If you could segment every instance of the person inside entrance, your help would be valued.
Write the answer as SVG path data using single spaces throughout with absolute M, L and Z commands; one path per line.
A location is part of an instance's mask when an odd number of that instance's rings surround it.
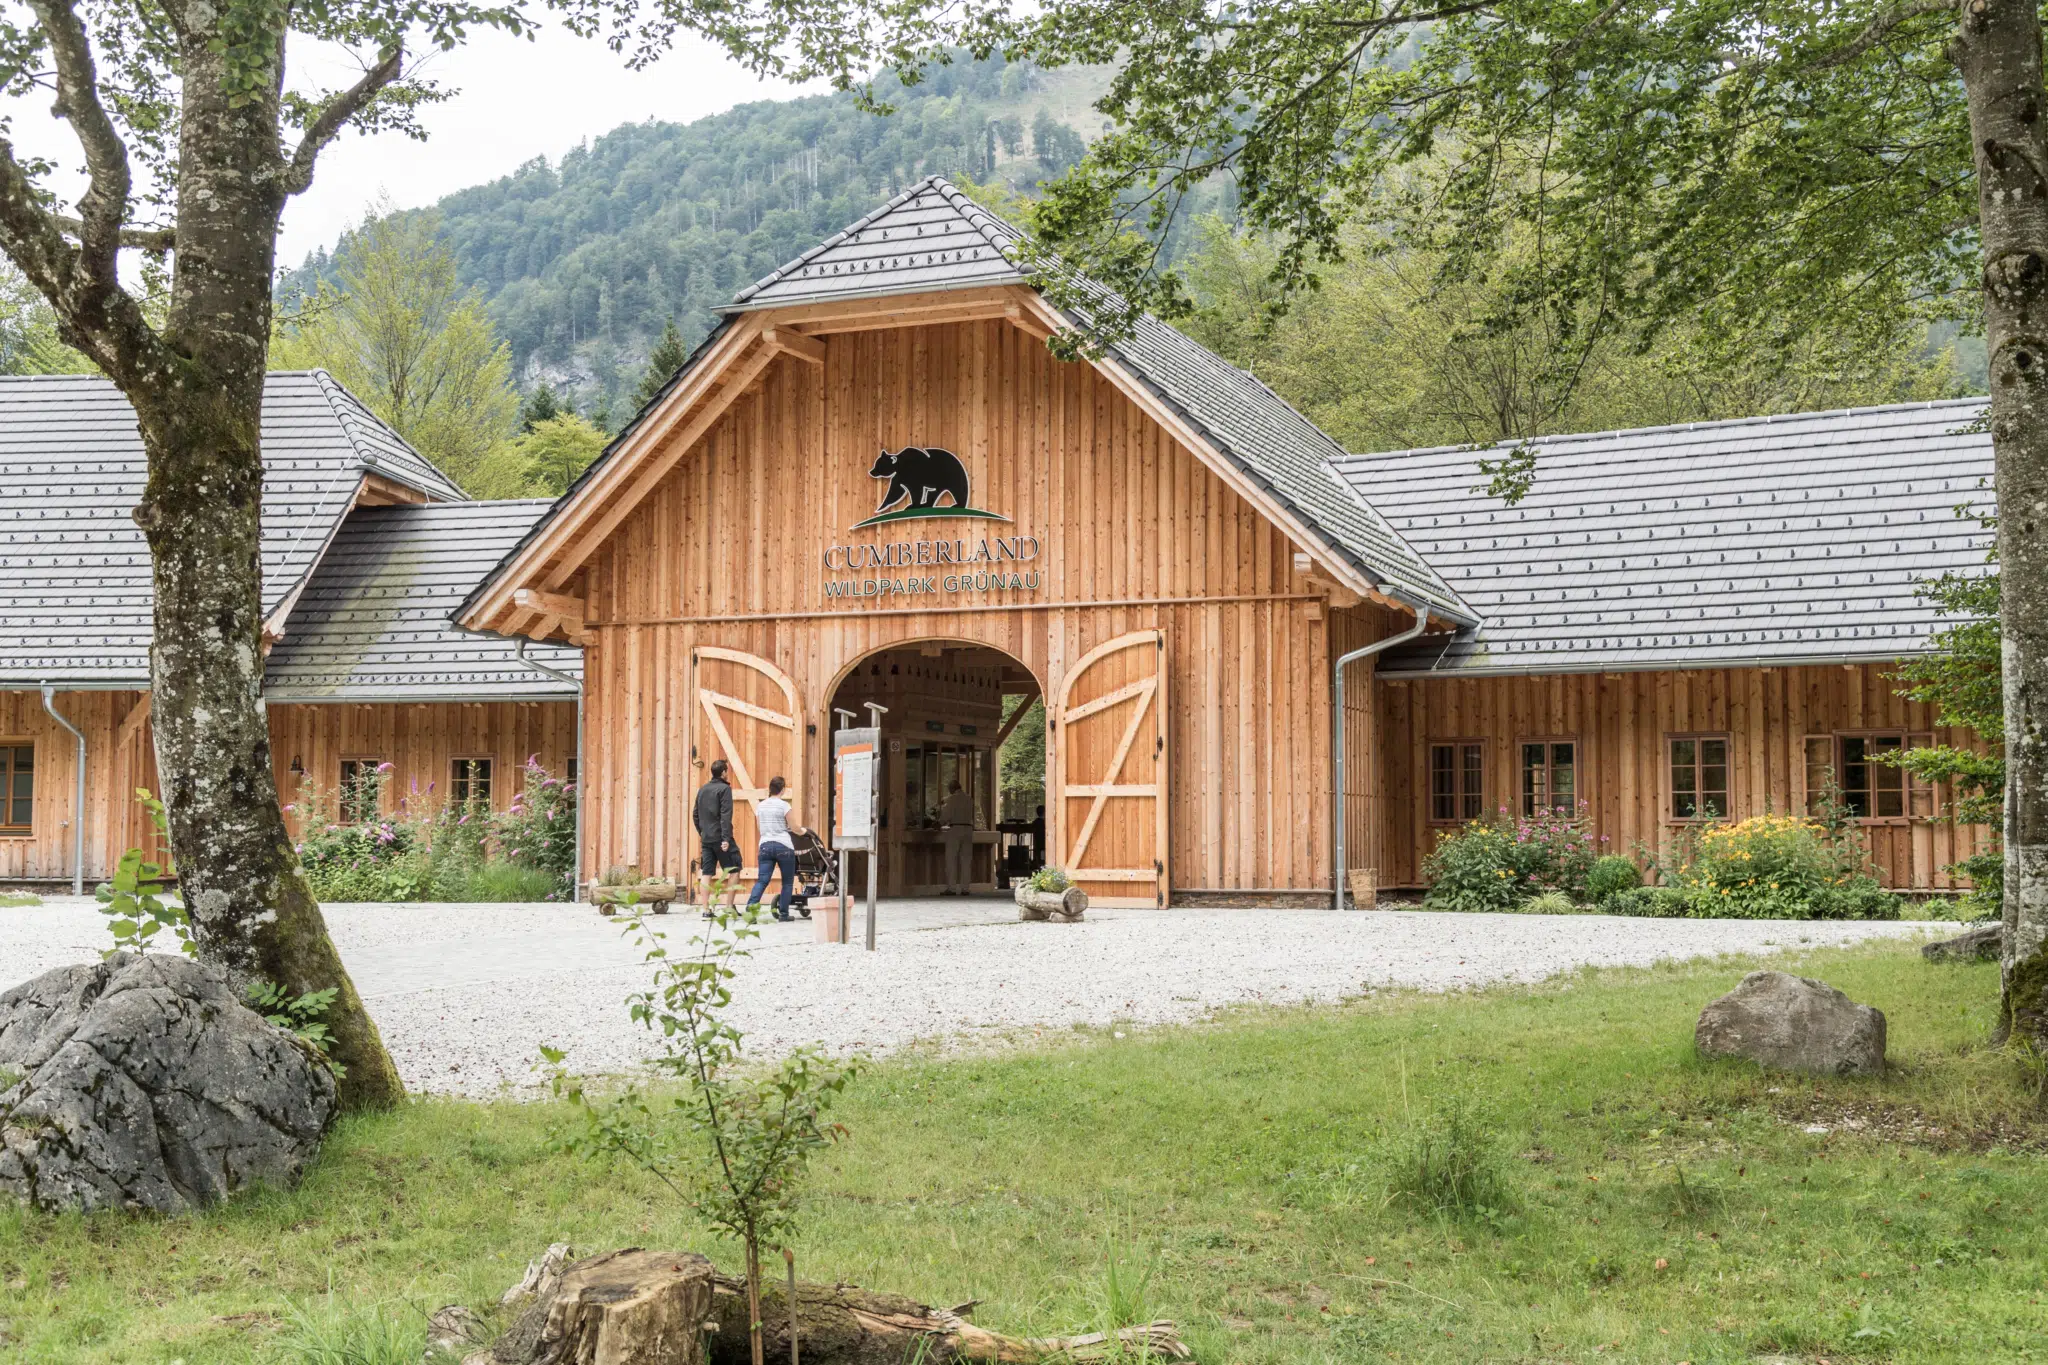
M 941 824 L 944 843 L 946 887 L 941 895 L 968 895 L 971 881 L 976 807 L 975 799 L 957 779 L 941 808 Z

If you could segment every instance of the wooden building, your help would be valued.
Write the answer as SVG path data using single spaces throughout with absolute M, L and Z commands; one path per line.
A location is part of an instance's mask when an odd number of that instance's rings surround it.
M 1891 698 L 1882 662 L 1922 648 L 1931 623 L 1903 574 L 1982 561 L 1979 541 L 1963 523 L 1915 523 L 1919 555 L 1893 554 L 1882 610 L 1838 589 L 1827 637 L 1767 636 L 1767 601 L 1716 586 L 1711 555 L 1846 557 L 1797 531 L 1706 532 L 1733 508 L 1634 487 L 1632 521 L 1573 481 L 1540 476 L 1537 499 L 1496 513 L 1522 527 L 1519 551 L 1459 500 L 1477 477 L 1469 451 L 1350 457 L 1258 381 L 1150 319 L 1099 360 L 1058 360 L 1045 339 L 1072 324 L 1010 264 L 1011 230 L 935 177 L 745 291 L 666 389 L 464 602 L 459 623 L 512 638 L 584 644 L 586 664 L 586 866 L 625 863 L 680 876 L 696 858 L 691 799 L 715 759 L 732 762 L 742 849 L 752 855 L 750 806 L 775 774 L 791 783 L 800 819 L 824 825 L 831 733 L 886 706 L 881 880 L 886 893 L 935 889 L 941 801 L 957 779 L 977 800 L 977 882 L 993 877 L 991 752 L 1024 697 L 1045 706 L 1049 855 L 1099 900 L 1152 906 L 1212 899 L 1329 902 L 1336 881 L 1335 661 L 1356 650 L 1391 647 L 1346 672 L 1344 861 L 1411 885 L 1437 828 L 1430 766 L 1446 755 L 1455 818 L 1530 799 L 1577 801 L 1616 843 L 1661 837 L 1676 736 L 1693 737 L 1692 778 L 1725 784 L 1732 813 L 1795 801 L 1816 748 L 1931 729 L 1928 716 Z M 1710 599 L 1757 614 L 1739 646 L 1642 647 L 1630 574 L 1667 516 L 1676 507 L 1673 555 L 1640 588 L 1690 581 L 1687 611 Z M 1900 884 L 1937 885 L 1956 836 L 1930 823 L 1932 794 L 1914 793 L 1882 855 Z M 1955 498 L 1909 476 L 1831 506 L 1830 517 L 1909 516 Z M 1935 406 L 1902 425 L 1887 449 L 1911 462 L 1911 439 L 1968 414 Z M 1988 462 L 1988 442 L 1965 436 L 1943 447 L 1957 477 Z M 1793 603 L 1819 591 L 1786 577 L 1756 590 Z M 1705 467 L 1728 455 L 1736 434 L 1687 458 Z M 1569 529 L 1552 503 L 1570 496 L 1583 510 Z M 1720 470 L 1735 502 L 1755 488 Z M 1587 633 L 1589 599 L 1612 606 Z
M 264 575 L 266 676 L 274 771 L 286 802 L 307 785 L 332 793 L 348 764 L 392 764 L 386 799 L 445 792 L 457 776 L 504 808 L 530 755 L 557 773 L 574 769 L 578 650 L 540 645 L 524 660 L 514 644 L 460 633 L 448 616 L 480 575 L 529 529 L 545 502 L 475 503 L 323 373 L 272 374 L 265 393 Z M 133 791 L 158 788 L 149 716 L 150 558 L 129 513 L 142 489 L 144 458 L 132 411 L 111 384 L 92 377 L 0 378 L 0 883 L 96 881 L 108 875 L 126 847 L 154 847 L 153 830 Z

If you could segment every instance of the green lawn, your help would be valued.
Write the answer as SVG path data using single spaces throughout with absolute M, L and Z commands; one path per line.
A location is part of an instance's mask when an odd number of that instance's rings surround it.
M 1029 1333 L 1098 1323 L 1107 1260 L 1158 1261 L 1148 1307 L 1179 1320 L 1204 1365 L 1393 1360 L 1730 1362 L 1768 1353 L 1834 1361 L 2018 1361 L 2048 1353 L 2048 1194 L 2035 1074 L 1982 1046 L 1996 987 L 1995 967 L 1929 967 L 1909 944 L 1800 956 L 1801 968 L 1887 1010 L 1897 1071 L 1884 1081 L 1794 1081 L 1694 1059 L 1690 1032 L 1699 1005 L 1734 984 L 1744 963 L 1590 973 L 1542 987 L 1245 1016 L 1218 1027 L 1083 1037 L 1038 1053 L 883 1064 L 859 1081 L 843 1111 L 853 1138 L 818 1167 L 798 1270 L 951 1303 L 978 1297 L 984 1324 Z M 661 1243 L 734 1259 L 644 1179 L 552 1154 L 553 1107 L 429 1102 L 341 1127 L 305 1186 L 187 1221 L 0 1215 L 0 1358 L 37 1362 L 308 1361 L 299 1315 L 338 1321 L 379 1310 L 417 1345 L 423 1311 L 449 1301 L 488 1304 L 550 1240 L 586 1249 Z M 1491 1112 L 1512 1204 L 1463 1218 L 1434 1215 L 1388 1195 L 1390 1140 L 1458 1096 Z

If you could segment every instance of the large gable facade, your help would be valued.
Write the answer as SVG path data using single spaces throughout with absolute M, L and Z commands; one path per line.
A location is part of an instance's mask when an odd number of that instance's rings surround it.
M 1886 875 L 1895 885 L 1936 887 L 1966 838 L 1933 818 L 1943 794 L 1886 786 L 1883 747 L 1938 732 L 1925 708 L 1901 702 L 1886 672 L 1937 624 L 1911 589 L 1916 576 L 1982 564 L 1982 535 L 1956 519 L 1928 525 L 1933 499 L 1962 502 L 1989 445 L 1961 434 L 1969 415 L 1954 408 L 1781 420 L 1773 436 L 1626 433 L 1547 444 L 1538 494 L 1518 510 L 1476 497 L 1470 451 L 1351 456 L 1257 381 L 1152 319 L 1099 358 L 1061 361 L 1044 340 L 1069 324 L 1013 266 L 1011 230 L 938 179 L 923 182 L 743 293 L 678 376 L 459 608 L 466 629 L 584 646 L 587 666 L 586 862 L 687 877 L 698 856 L 691 797 L 719 758 L 733 764 L 740 850 L 753 862 L 749 803 L 784 776 L 803 819 L 826 823 L 832 734 L 883 705 L 882 890 L 934 891 L 956 875 L 943 860 L 956 782 L 976 804 L 972 882 L 988 886 L 1025 816 L 994 754 L 1031 697 L 1046 706 L 1043 855 L 1112 904 L 1259 898 L 1328 902 L 1335 888 L 1340 783 L 1346 870 L 1373 868 L 1381 886 L 1414 885 L 1436 833 L 1469 817 L 1554 801 L 1579 803 L 1614 844 L 1660 843 L 1685 819 L 1796 807 L 1812 773 L 1854 770 Z M 1846 476 L 1881 447 L 1918 481 Z M 1339 765 L 1334 661 L 1385 646 L 1347 671 Z

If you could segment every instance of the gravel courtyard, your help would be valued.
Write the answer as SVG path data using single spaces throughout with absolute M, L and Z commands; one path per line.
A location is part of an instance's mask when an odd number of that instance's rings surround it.
M 815 943 L 811 924 L 767 924 L 735 986 L 735 1018 L 753 1049 L 772 1052 L 804 1042 L 881 1053 L 914 1042 L 968 1042 L 1035 1030 L 1186 1021 L 1235 1004 L 1330 1001 L 1384 987 L 1451 989 L 1505 981 L 1532 981 L 1571 969 L 1925 935 L 1929 925 L 1652 920 L 1601 917 L 1304 910 L 1093 910 L 1081 925 L 1021 924 L 1006 898 L 884 902 L 877 952 L 862 952 L 857 908 L 851 947 Z M 648 978 L 619 924 L 582 906 L 466 905 L 330 905 L 331 930 L 411 1089 L 477 1096 L 533 1084 L 539 1043 L 565 1048 L 580 1072 L 616 1071 L 644 1056 L 649 1037 L 625 1018 L 620 998 Z M 64 963 L 86 960 L 108 942 L 104 920 L 91 901 L 62 897 L 33 908 L 0 909 L 0 989 Z M 701 925 L 694 915 L 652 920 L 683 948 Z

